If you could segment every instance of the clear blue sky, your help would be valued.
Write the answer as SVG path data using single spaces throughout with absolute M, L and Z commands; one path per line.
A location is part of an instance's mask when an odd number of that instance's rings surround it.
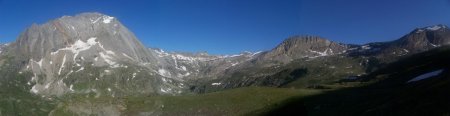
M 213 54 L 233 54 L 246 50 L 250 51 L 269 50 L 274 47 L 288 37 L 294 35 L 318 35 L 338 42 L 359 44 L 377 41 L 387 41 L 397 39 L 417 27 L 439 24 L 450 25 L 450 0 L 303 0 L 181 0 L 162 0 L 158 1 L 130 0 L 14 0 L 0 0 L 0 42 L 13 42 L 20 33 L 33 23 L 42 23 L 66 15 L 73 15 L 83 12 L 99 12 L 116 17 L 130 29 L 147 47 L 156 47 L 171 51 L 183 51 L 190 52 L 207 51 Z

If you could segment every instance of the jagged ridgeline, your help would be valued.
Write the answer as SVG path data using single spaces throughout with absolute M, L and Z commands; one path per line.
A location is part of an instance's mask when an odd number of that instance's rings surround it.
M 347 44 L 336 42 L 317 36 L 292 36 L 270 50 L 257 52 L 244 52 L 234 55 L 212 55 L 204 53 L 167 52 L 157 48 L 149 48 L 143 45 L 117 18 L 98 13 L 83 13 L 73 16 L 66 16 L 41 24 L 34 24 L 21 33 L 15 42 L 0 45 L 0 113 L 10 115 L 26 115 L 32 114 L 43 115 L 63 113 L 70 110 L 76 114 L 118 114 L 122 112 L 140 112 L 128 109 L 139 105 L 126 106 L 126 100 L 113 101 L 122 98 L 134 98 L 145 101 L 152 109 L 142 109 L 161 113 L 165 103 L 174 99 L 184 99 L 183 95 L 188 95 L 190 99 L 214 99 L 234 93 L 241 95 L 247 95 L 248 91 L 277 92 L 292 94 L 290 90 L 282 90 L 250 88 L 214 93 L 209 92 L 252 86 L 284 87 L 306 89 L 326 88 L 341 80 L 349 79 L 373 72 L 401 58 L 450 44 L 450 30 L 445 25 L 437 25 L 428 27 L 418 28 L 397 40 L 386 42 L 377 42 L 360 45 Z M 197 98 L 190 95 L 199 93 L 209 93 Z M 169 97 L 160 95 L 173 95 L 181 97 Z M 94 109 L 99 112 L 83 112 Z M 99 103 L 95 103 L 100 99 L 105 99 Z M 276 96 L 278 100 L 285 97 Z M 78 105 L 77 101 L 85 101 Z M 218 114 L 226 111 L 218 110 Z M 180 110 L 174 105 L 174 110 Z M 241 104 L 245 106 L 250 104 Z
M 254 53 L 244 52 L 238 55 L 210 55 L 206 53 L 181 53 L 173 52 L 169 53 L 157 48 L 146 48 L 117 18 L 98 13 L 84 13 L 74 16 L 65 16 L 48 22 L 44 24 L 34 24 L 19 36 L 17 40 L 4 48 L 8 48 L 6 56 L 13 57 L 18 66 L 18 71 L 32 73 L 26 86 L 31 86 L 30 92 L 40 95 L 49 96 L 59 96 L 69 93 L 93 93 L 97 95 L 120 96 L 128 95 L 175 94 L 204 91 L 207 87 L 220 90 L 251 85 L 278 86 L 284 85 L 301 77 L 316 76 L 322 78 L 321 74 L 336 75 L 341 78 L 353 75 L 358 75 L 370 72 L 383 64 L 389 63 L 402 56 L 423 51 L 449 43 L 449 29 L 443 25 L 419 28 L 399 39 L 391 42 L 384 42 L 370 43 L 363 45 L 354 45 L 335 42 L 316 36 L 294 36 L 287 39 L 272 50 Z M 301 69 L 306 73 L 301 75 L 278 75 L 282 73 L 292 73 Z M 300 87 L 306 87 L 319 83 L 309 83 Z M 347 65 L 335 63 L 343 60 Z M 326 64 L 319 64 L 323 61 L 331 61 Z M 308 74 L 308 69 L 317 72 Z M 345 68 L 349 70 L 335 70 Z

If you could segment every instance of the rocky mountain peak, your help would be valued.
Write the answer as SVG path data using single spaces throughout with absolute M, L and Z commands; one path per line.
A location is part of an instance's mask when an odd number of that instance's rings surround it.
M 98 13 L 84 13 L 74 16 L 65 16 L 41 25 L 34 24 L 23 33 L 21 35 L 17 41 L 17 49 L 21 52 L 34 59 L 38 59 L 47 54 L 61 50 L 66 48 L 83 49 L 79 47 L 95 46 L 92 44 L 97 43 L 101 49 L 117 52 L 119 52 L 122 58 L 130 58 L 135 61 L 144 62 L 152 61 L 152 55 L 148 53 L 146 49 L 136 38 L 132 32 L 131 32 L 115 18 L 110 16 Z
M 157 57 L 150 51 L 124 26 L 116 18 L 106 15 L 98 13 L 84 13 L 74 16 L 66 16 L 53 20 L 43 24 L 34 24 L 19 36 L 16 42 L 12 43 L 15 54 L 20 57 L 23 62 L 27 62 L 26 70 L 31 70 L 35 75 L 29 84 L 35 83 L 31 92 L 35 93 L 44 94 L 61 95 L 70 88 L 64 85 L 60 82 L 72 74 L 83 70 L 88 66 L 92 67 L 115 68 L 126 68 L 130 65 L 147 64 L 153 64 L 148 67 L 156 67 Z M 105 70 L 106 74 L 110 70 Z
M 427 32 L 442 31 L 446 31 L 447 29 L 447 32 L 449 28 L 445 25 L 441 24 L 436 25 L 430 26 L 418 28 L 413 31 L 412 33 L 423 33 Z
M 447 26 L 441 24 L 419 28 L 404 36 L 400 39 L 393 42 L 394 46 L 398 46 L 403 48 L 412 50 L 416 49 L 419 50 L 423 50 L 436 47 L 447 44 L 450 44 L 450 37 L 449 39 L 450 34 L 450 30 Z
M 344 44 L 339 43 L 328 40 L 321 37 L 315 36 L 294 36 L 287 39 L 280 44 L 275 48 L 265 55 L 266 60 L 267 59 L 276 59 L 285 62 L 289 61 L 293 59 L 308 57 L 308 58 L 312 58 L 331 55 L 344 53 L 348 46 Z

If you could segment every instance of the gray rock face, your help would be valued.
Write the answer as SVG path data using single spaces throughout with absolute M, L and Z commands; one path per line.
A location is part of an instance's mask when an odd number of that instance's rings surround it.
M 392 59 L 396 59 L 396 57 L 426 51 L 430 49 L 435 48 L 441 46 L 450 44 L 450 31 L 447 26 L 443 25 L 435 25 L 433 26 L 425 27 L 416 29 L 413 31 L 397 40 L 389 42 L 382 42 L 370 43 L 360 46 L 353 46 L 348 50 L 348 54 L 352 56 L 371 56 L 376 57 L 382 59 L 386 59 L 390 60 Z
M 155 59 L 127 28 L 122 25 L 116 18 L 97 13 L 85 13 L 72 17 L 68 15 L 41 25 L 34 24 L 23 33 L 20 36 L 15 45 L 19 53 L 21 53 L 35 60 L 40 59 L 48 54 L 58 52 L 58 50 L 71 50 L 77 52 L 81 52 L 89 47 L 94 46 L 96 50 L 120 52 L 118 55 L 122 58 L 131 58 L 139 62 L 154 62 Z M 75 58 L 81 57 L 80 55 Z
M 397 47 L 407 49 L 411 51 L 422 51 L 436 47 L 443 45 L 450 44 L 450 29 L 443 25 L 436 25 L 434 26 L 426 27 L 417 29 L 401 38 L 398 40 L 393 42 L 391 46 L 392 47 Z
M 10 44 L 6 43 L 4 44 L 0 44 L 0 55 L 4 50 L 4 49 Z
M 278 60 L 284 62 L 288 62 L 294 59 L 305 58 L 313 58 L 321 56 L 326 56 L 330 55 L 341 54 L 345 52 L 347 50 L 348 46 L 344 44 L 333 42 L 323 38 L 315 36 L 295 36 L 287 39 L 275 48 L 264 55 L 264 59 L 267 60 Z
M 162 81 L 162 77 L 155 75 L 157 74 L 149 69 L 157 67 L 157 58 L 152 52 L 147 50 L 134 35 L 115 18 L 113 17 L 97 13 L 85 13 L 74 16 L 65 16 L 41 25 L 34 24 L 23 33 L 19 37 L 11 46 L 13 55 L 19 56 L 23 62 L 28 62 L 23 71 L 31 71 L 34 75 L 28 83 L 33 86 L 30 92 L 43 95 L 54 95 L 59 96 L 72 91 L 77 87 L 76 81 L 79 84 L 88 82 L 92 84 L 88 79 L 102 80 L 98 77 L 104 77 L 104 75 L 108 75 L 118 79 L 125 77 L 118 75 L 112 75 L 115 70 L 129 70 L 127 77 L 134 79 L 137 75 L 146 76 L 150 76 L 144 80 L 139 82 L 147 82 L 152 86 L 143 85 L 140 89 L 147 89 L 143 93 L 157 93 L 163 90 L 158 82 Z M 96 75 L 94 72 L 69 82 L 68 80 L 81 73 L 86 73 L 88 68 L 92 71 L 97 69 L 100 75 Z M 145 67 L 140 64 L 152 64 L 144 66 L 147 68 L 136 71 L 127 68 L 131 67 L 135 68 Z M 84 88 L 84 91 L 100 91 L 99 88 Z M 102 87 L 103 90 L 112 91 L 111 87 Z M 138 74 L 141 70 L 148 73 L 142 74 Z M 113 82 L 119 80 L 109 80 Z M 142 91 L 139 89 L 132 91 Z

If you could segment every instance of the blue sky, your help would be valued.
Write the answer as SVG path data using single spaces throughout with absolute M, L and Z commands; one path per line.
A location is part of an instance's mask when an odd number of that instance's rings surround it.
M 440 24 L 450 25 L 450 0 L 444 0 L 162 0 L 158 1 L 130 0 L 0 0 L 0 43 L 13 42 L 20 33 L 33 23 L 42 23 L 66 15 L 73 15 L 84 12 L 99 12 L 116 17 L 126 26 L 148 47 L 156 47 L 171 51 L 199 52 L 204 51 L 214 54 L 234 54 L 245 50 L 250 51 L 270 50 L 289 36 L 298 35 L 317 35 L 338 42 L 358 44 L 379 41 L 388 41 L 397 39 L 418 27 Z

